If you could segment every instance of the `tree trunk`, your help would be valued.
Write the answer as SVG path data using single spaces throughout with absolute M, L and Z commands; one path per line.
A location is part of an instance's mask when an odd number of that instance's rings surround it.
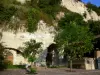
M 34 65 L 32 61 L 31 64 L 31 68 L 34 68 Z
M 70 60 L 70 70 L 72 73 L 72 60 Z

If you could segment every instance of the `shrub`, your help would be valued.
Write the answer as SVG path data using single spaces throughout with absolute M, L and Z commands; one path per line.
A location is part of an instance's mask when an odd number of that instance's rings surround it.
M 30 68 L 30 73 L 36 73 L 37 72 L 35 68 Z
M 95 21 L 89 20 L 91 21 L 88 21 L 89 28 L 91 32 L 95 35 L 99 35 L 100 33 L 100 21 Z
M 37 23 L 39 22 L 39 18 L 38 13 L 39 13 L 37 9 L 33 8 L 31 8 L 28 13 L 28 21 L 27 19 L 28 22 L 27 27 L 27 31 L 31 33 L 37 30 Z
M 16 8 L 12 6 L 13 7 L 6 8 L 2 6 L 0 6 L 0 21 L 9 21 L 10 19 L 15 13 L 17 9 Z

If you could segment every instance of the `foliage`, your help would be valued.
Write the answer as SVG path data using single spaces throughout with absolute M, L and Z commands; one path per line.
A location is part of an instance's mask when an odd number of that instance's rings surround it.
M 31 8 L 28 13 L 28 17 L 27 22 L 28 23 L 27 26 L 27 31 L 31 33 L 37 30 L 37 27 L 39 20 L 42 20 L 51 25 L 54 24 L 52 22 L 52 18 L 50 16 L 39 9 L 33 8 Z
M 31 33 L 37 30 L 37 25 L 39 21 L 39 20 L 43 20 L 49 25 L 53 25 L 53 20 L 56 19 L 56 15 L 58 12 L 64 10 L 61 8 L 64 8 L 60 6 L 61 2 L 61 0 L 47 0 L 49 1 L 43 0 L 37 0 L 39 1 L 35 0 L 27 1 L 25 5 L 24 3 L 23 5 L 20 3 L 14 0 L 9 0 L 11 1 L 5 0 L 4 0 L 0 2 L 0 14 L 3 14 L 1 15 L 0 16 L 0 22 L 2 22 L 6 25 L 10 25 L 5 27 L 7 28 L 4 30 L 8 29 L 13 30 L 11 31 L 17 30 L 22 27 L 23 27 L 21 23 L 20 25 L 21 21 L 24 21 L 24 23 L 27 24 L 23 26 L 26 27 L 26 30 Z M 15 16 L 16 19 L 17 17 L 16 22 L 12 23 L 11 19 L 13 15 L 14 16 Z M 17 19 L 19 19 L 18 23 L 17 20 Z M 65 8 L 64 9 L 65 11 Z M 4 23 L 5 22 L 7 23 Z
M 95 21 L 89 20 L 88 23 L 90 30 L 94 35 L 99 35 L 100 33 L 100 21 Z
M 4 51 L 4 45 L 3 47 L 2 43 L 0 43 L 0 70 L 2 70 L 6 68 L 7 66 L 7 65 L 4 59 L 5 58 Z
M 30 73 L 36 74 L 35 73 L 37 72 L 35 68 L 30 68 Z
M 37 7 L 38 0 L 31 0 L 30 3 L 31 6 L 35 8 L 36 7 Z
M 27 58 L 31 58 L 30 59 L 30 61 L 33 61 L 34 59 L 31 59 L 33 56 L 35 58 L 36 54 L 40 53 L 41 51 L 41 44 L 43 43 L 37 42 L 36 44 L 36 41 L 31 39 L 30 41 L 24 43 L 25 45 L 25 47 L 23 47 L 23 56 Z
M 55 19 L 56 14 L 59 12 L 60 8 L 61 0 L 47 0 L 49 1 L 43 0 L 39 0 L 39 1 L 38 5 L 40 9 L 49 15 L 52 16 L 53 19 Z M 48 8 L 49 8 L 49 9 L 48 10 Z
M 7 65 L 7 69 L 24 69 L 26 67 L 23 65 Z
M 34 15 L 38 15 L 38 19 L 37 19 L 37 16 L 35 16 L 35 19 L 36 20 L 34 26 L 38 22 L 38 20 L 41 20 L 41 19 L 44 20 L 45 22 L 48 23 L 48 24 L 53 25 L 52 21 L 54 20 L 57 13 L 60 11 L 61 8 L 60 7 L 61 0 L 48 0 L 47 2 L 46 0 L 39 0 L 38 2 L 37 0 L 32 0 L 29 2 L 28 3 L 32 7 L 32 9 L 34 8 L 36 10 L 39 12 Z M 36 26 L 33 27 L 35 28 L 35 31 L 37 29 Z M 28 29 L 29 32 L 29 29 L 32 27 L 30 26 L 30 28 Z M 32 23 L 32 20 L 30 21 Z M 34 32 L 34 29 L 33 29 Z M 30 3 L 31 2 L 31 3 Z M 49 9 L 48 8 L 49 8 Z M 34 13 L 33 14 L 34 14 Z M 31 30 L 30 30 L 31 31 Z
M 48 6 L 59 5 L 61 4 L 61 0 L 51 0 L 45 1 L 47 0 L 39 0 L 39 3 L 38 4 L 40 8 L 44 8 Z
M 8 0 L 10 1 L 6 0 L 1 0 L 0 2 L 0 6 L 1 5 L 4 7 L 8 7 L 12 4 L 14 4 L 12 3 L 17 1 L 13 0 Z
M 10 21 L 10 19 L 15 13 L 17 9 L 13 7 L 14 6 L 7 8 L 6 6 L 6 8 L 2 6 L 0 6 L 0 22 L 5 21 Z
M 92 44 L 93 36 L 93 35 L 90 31 L 89 33 L 89 29 L 88 25 L 84 26 L 86 25 L 84 24 L 88 24 L 84 22 L 82 16 L 79 15 L 74 13 L 70 14 L 70 13 L 65 14 L 65 17 L 60 20 L 62 21 L 59 21 L 58 27 L 59 25 L 58 32 L 55 38 L 55 42 L 56 42 L 59 48 L 59 50 L 64 50 L 64 51 L 68 57 L 70 61 L 70 69 L 72 66 L 72 60 L 76 58 L 81 58 L 84 54 L 85 53 L 86 53 L 92 50 L 93 46 Z M 77 17 L 74 17 L 75 16 Z
M 28 58 L 28 62 L 34 62 L 36 60 L 35 56 L 29 56 Z
M 76 58 L 78 56 L 79 57 L 83 56 L 83 54 L 90 51 L 93 47 L 92 42 L 93 38 L 92 33 L 90 33 L 88 28 L 84 26 L 80 26 L 75 23 L 76 22 L 71 22 L 68 26 L 67 23 L 65 29 L 60 30 L 60 31 L 56 37 L 55 41 L 56 39 L 56 43 L 60 44 L 60 47 L 62 47 L 66 49 L 67 50 L 69 51 L 66 51 L 67 55 L 71 56 L 71 58 Z
M 59 22 L 58 27 L 63 29 L 64 27 L 65 29 L 66 25 L 68 25 L 70 22 L 75 21 L 78 25 L 83 26 L 86 24 L 84 20 L 83 19 L 83 18 L 80 14 L 71 12 L 67 12 L 66 14 L 65 12 L 65 17 L 60 21 Z M 72 17 L 73 17 L 73 18 L 72 19 Z
M 39 12 L 35 9 L 33 8 L 29 10 L 28 16 L 28 20 L 27 31 L 31 33 L 35 31 L 37 28 L 37 23 L 39 22 L 39 18 L 38 14 Z
M 5 49 L 7 49 L 5 46 L 4 47 L 2 43 L 0 43 L 0 70 L 3 70 L 7 68 L 15 68 L 15 67 L 14 65 L 13 67 L 12 62 L 7 60 L 7 58 L 6 58 L 9 51 Z M 11 48 L 7 48 L 9 49 Z M 16 65 L 16 69 L 17 67 Z M 20 65 L 20 67 L 21 67 L 21 66 Z
M 87 2 L 87 7 L 89 12 L 91 12 L 91 9 L 97 13 L 99 16 L 100 14 L 100 8 L 95 5 L 94 5 L 89 2 L 88 4 Z

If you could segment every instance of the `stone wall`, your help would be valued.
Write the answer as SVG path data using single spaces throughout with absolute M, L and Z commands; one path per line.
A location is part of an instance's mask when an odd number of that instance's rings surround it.
M 51 43 L 53 43 L 55 33 L 54 35 L 55 30 L 54 32 L 54 27 L 46 25 L 46 23 L 45 23 L 41 20 L 38 24 L 38 28 L 36 32 L 32 33 L 24 32 L 20 32 L 14 33 L 10 31 L 3 31 L 2 34 L 3 35 L 1 41 L 2 42 L 5 42 L 3 43 L 4 45 L 4 46 L 13 48 L 18 49 L 20 47 L 24 46 L 24 44 L 23 43 L 30 40 L 31 39 L 33 39 L 37 41 L 38 42 L 42 42 L 42 44 L 43 42 L 42 47 L 44 51 Z M 16 64 L 20 64 L 22 62 L 23 63 L 27 63 L 25 59 L 23 58 L 25 57 L 23 57 L 15 52 L 16 51 L 11 51 L 13 54 L 13 64 L 15 65 Z M 43 58 L 42 58 L 40 59 L 45 59 Z

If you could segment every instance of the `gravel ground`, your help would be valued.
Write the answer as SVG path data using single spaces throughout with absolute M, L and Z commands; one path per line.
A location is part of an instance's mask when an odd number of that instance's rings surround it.
M 38 74 L 35 75 L 99 75 L 100 75 L 100 70 L 95 70 L 89 71 L 77 69 L 72 70 L 75 72 L 68 72 L 68 68 L 67 70 L 63 68 L 64 69 L 50 69 L 40 68 L 42 69 L 38 69 Z M 25 70 L 21 69 L 17 69 L 15 70 L 10 70 L 0 71 L 0 75 L 33 75 L 35 74 L 27 74 Z
M 41 69 L 43 70 L 40 69 L 38 73 L 38 75 L 100 75 L 100 70 L 92 70 L 90 71 L 91 70 L 86 71 L 88 70 L 76 69 L 74 69 L 73 72 L 69 72 L 69 69 L 62 68 L 64 69 Z

